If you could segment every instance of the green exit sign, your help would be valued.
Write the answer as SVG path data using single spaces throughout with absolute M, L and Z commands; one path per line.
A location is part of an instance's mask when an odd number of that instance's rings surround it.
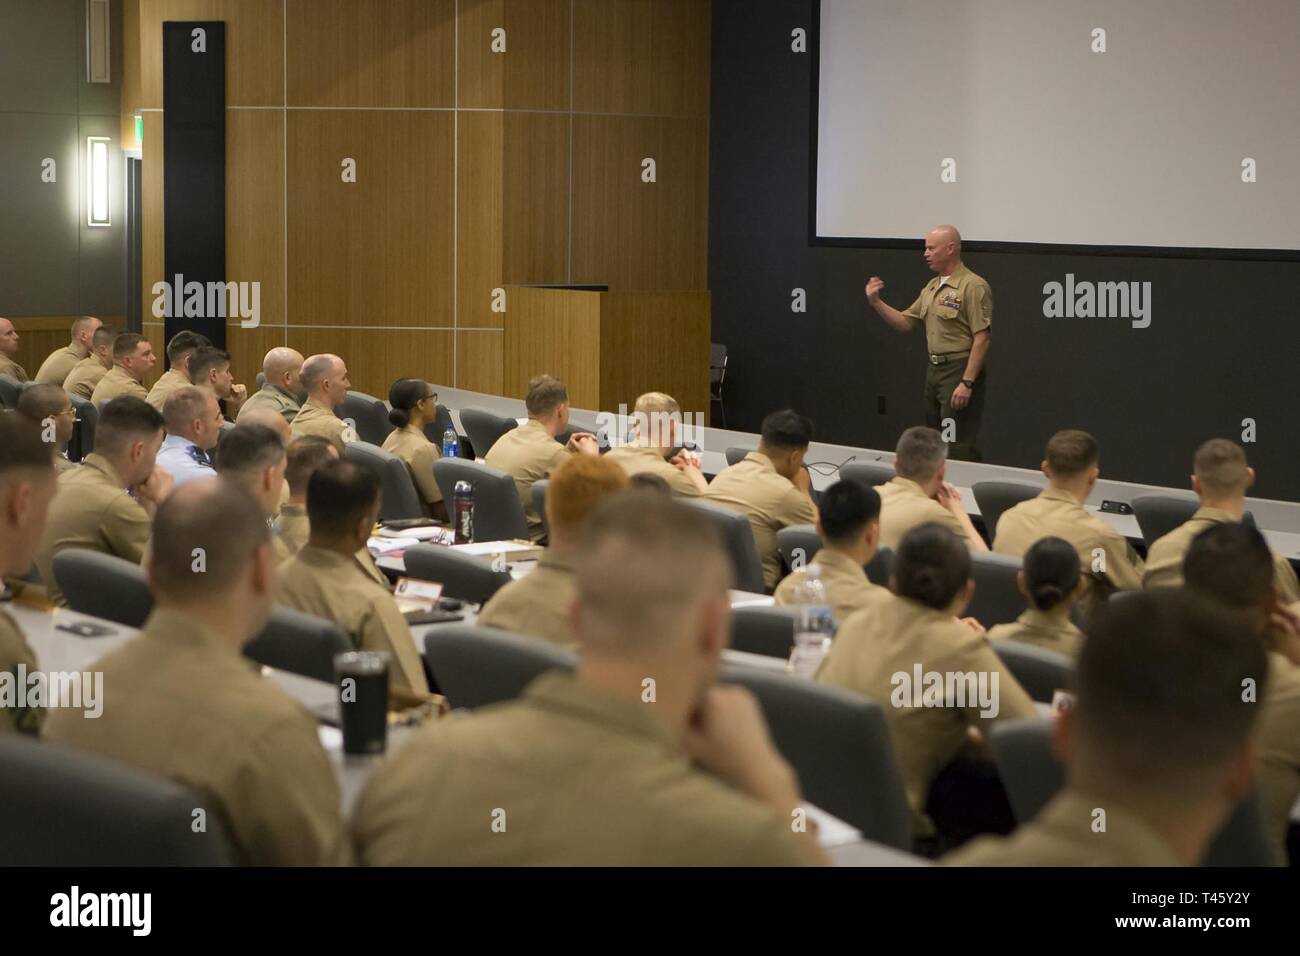
M 137 142 L 142 145 L 144 128 L 142 115 L 136 114 L 134 117 L 135 133 Z

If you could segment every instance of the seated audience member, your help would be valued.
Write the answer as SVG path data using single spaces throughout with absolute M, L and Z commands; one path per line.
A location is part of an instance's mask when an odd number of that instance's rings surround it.
M 770 414 L 763 420 L 759 448 L 716 476 L 704 492 L 705 499 L 745 515 L 750 523 L 758 553 L 762 562 L 765 585 L 769 590 L 775 586 L 780 572 L 780 558 L 776 538 L 777 532 L 786 526 L 813 523 L 817 518 L 817 509 L 810 496 L 811 478 L 802 463 L 812 436 L 812 422 L 789 409 Z
M 174 486 L 171 476 L 155 463 L 164 435 L 163 418 L 141 398 L 122 396 L 107 403 L 100 412 L 96 430 L 94 452 L 85 457 L 79 467 L 61 474 L 58 488 L 35 560 L 51 600 L 64 603 L 53 573 L 53 556 L 66 548 L 90 549 L 139 563 L 149 540 L 153 512 Z
M 573 566 L 574 551 L 586 518 L 603 499 L 628 486 L 630 480 L 621 468 L 599 456 L 573 456 L 558 467 L 549 480 L 545 502 L 549 533 L 549 545 L 530 574 L 503 587 L 484 606 L 478 618 L 478 624 L 538 637 L 564 647 L 572 647 L 576 640 L 569 610 L 576 596 Z
M 103 674 L 104 702 L 99 718 L 87 720 L 79 710 L 52 711 L 44 736 L 190 787 L 205 810 L 226 825 L 240 863 L 254 865 L 313 865 L 345 863 L 350 856 L 340 813 L 340 798 L 333 769 L 319 743 L 316 721 L 273 683 L 262 678 L 240 651 L 264 627 L 272 607 L 273 569 L 268 546 L 269 534 L 261 508 L 241 489 L 223 479 L 188 484 L 159 507 L 147 572 L 156 604 L 140 635 L 91 666 Z M 193 549 L 202 548 L 206 557 L 201 573 L 194 570 Z
M 388 587 L 376 581 L 357 556 L 364 549 L 380 508 L 379 480 L 369 471 L 348 461 L 328 461 L 315 470 L 308 481 L 307 504 L 310 528 L 309 542 L 281 568 L 277 586 L 277 603 L 335 622 L 353 641 L 358 649 L 390 652 L 392 659 L 389 684 L 395 688 L 426 694 L 429 690 L 421 659 L 412 634 Z
M 307 489 L 310 477 L 319 467 L 328 461 L 338 460 L 338 453 L 328 439 L 318 436 L 305 436 L 291 440 L 286 452 L 285 484 L 289 490 L 288 500 L 281 505 L 273 527 L 279 538 L 294 555 L 306 544 L 310 536 L 310 525 L 306 509 Z
M 168 471 L 177 487 L 193 480 L 215 477 L 211 456 L 220 437 L 223 420 L 216 397 L 208 390 L 188 385 L 172 391 L 162 412 L 167 434 L 157 456 L 157 464 Z
M 631 477 L 645 472 L 663 478 L 674 494 L 692 497 L 701 495 L 709 488 L 697 457 L 684 449 L 669 457 L 682 439 L 682 415 L 680 406 L 674 398 L 661 392 L 649 392 L 638 397 L 634 407 L 634 422 L 637 434 L 631 443 L 615 446 L 607 456 L 626 470 Z
M 224 437 L 215 463 L 217 474 L 237 484 L 250 494 L 262 508 L 269 528 L 280 505 L 282 487 L 284 483 L 286 451 L 279 435 L 266 425 L 244 424 L 231 429 Z M 281 565 L 295 554 L 297 550 L 281 539 L 273 530 L 270 539 L 271 555 L 276 566 Z
M 264 385 L 241 405 L 237 420 L 242 423 L 242 416 L 254 408 L 270 408 L 282 416 L 287 424 L 291 423 L 301 409 L 302 389 L 300 374 L 304 359 L 301 353 L 289 347 L 275 347 L 265 354 L 263 367 Z
M 1264 636 L 1269 666 L 1268 691 L 1257 696 L 1263 705 L 1254 739 L 1258 765 L 1258 781 L 1266 830 L 1277 862 L 1284 864 L 1291 810 L 1300 794 L 1300 621 L 1282 605 L 1277 594 L 1274 559 L 1262 534 L 1256 529 L 1230 521 L 1211 524 L 1190 542 L 1183 569 L 1186 587 L 1245 615 L 1256 633 Z
M 1076 659 L 1085 636 L 1071 620 L 1070 613 L 1076 602 L 1087 591 L 1087 581 L 1082 575 L 1078 554 L 1069 542 L 1057 537 L 1047 537 L 1036 542 L 1025 554 L 1022 567 L 1017 576 L 1018 590 L 1029 600 L 1029 608 L 1013 623 L 997 625 L 987 633 L 991 640 L 1007 639 L 1038 646 Z
M 1169 589 L 1133 595 L 1099 608 L 1078 659 L 1076 705 L 1055 718 L 1055 748 L 1066 764 L 1066 786 L 1028 823 L 1022 825 L 1008 838 L 982 838 L 945 858 L 944 864 L 972 866 L 1198 866 L 1214 836 L 1253 783 L 1251 732 L 1260 707 L 1242 699 L 1243 680 L 1250 679 L 1263 689 L 1269 668 L 1263 647 L 1238 616 L 1193 593 Z
M 234 383 L 229 352 L 209 347 L 203 347 L 196 350 L 190 358 L 189 367 L 192 382 L 196 386 L 211 390 L 224 405 L 227 417 L 233 422 L 247 397 L 246 385 Z
M 1142 587 L 1176 587 L 1182 584 L 1182 563 L 1192 539 L 1202 531 L 1216 524 L 1242 522 L 1245 512 L 1245 494 L 1255 481 L 1255 472 L 1248 464 L 1244 451 L 1236 443 L 1223 439 L 1211 439 L 1202 444 L 1195 454 L 1191 483 L 1200 500 L 1200 507 L 1187 522 L 1154 542 L 1149 549 L 1142 580 Z M 1300 602 L 1300 588 L 1295 571 L 1285 556 L 1274 554 L 1273 559 L 1278 597 L 1284 603 Z
M 23 384 L 30 379 L 25 369 L 17 363 L 16 357 L 18 353 L 19 335 L 13 324 L 8 318 L 0 317 L 0 375 L 8 376 Z
M 485 463 L 512 476 L 526 516 L 530 540 L 537 541 L 543 537 L 542 521 L 533 504 L 531 490 L 536 481 L 548 478 L 556 468 L 574 453 L 597 455 L 599 451 L 594 435 L 585 432 L 575 433 L 564 446 L 554 439 L 569 429 L 569 405 L 566 386 L 550 375 L 540 375 L 530 380 L 525 402 L 528 422 L 505 433 L 483 456 Z
M 879 518 L 881 506 L 880 497 L 874 489 L 854 481 L 840 480 L 823 492 L 816 525 L 823 544 L 809 564 L 817 567 L 837 623 L 841 624 L 855 611 L 868 607 L 890 596 L 889 590 L 873 583 L 867 577 L 864 568 L 875 556 L 880 532 Z M 807 577 L 807 570 L 794 571 L 781 581 L 775 592 L 775 603 L 779 606 L 792 605 L 799 588 Z
M 383 443 L 383 449 L 402 460 L 407 466 L 427 515 L 445 518 L 446 513 L 441 492 L 433 476 L 433 463 L 441 458 L 439 446 L 430 441 L 424 432 L 424 426 L 436 420 L 437 412 L 436 395 L 426 381 L 414 378 L 403 378 L 394 383 L 389 392 L 390 413 L 389 418 L 394 427 Z
M 148 393 L 142 383 L 156 365 L 156 357 L 148 340 L 136 333 L 124 332 L 115 337 L 113 344 L 113 366 L 100 380 L 91 395 L 91 401 L 98 405 L 120 396 L 129 396 L 147 400 Z
M 76 365 L 90 355 L 95 331 L 102 326 L 102 321 L 96 317 L 80 316 L 72 322 L 70 344 L 52 352 L 42 363 L 34 378 L 36 384 L 53 385 L 61 388 L 68 375 Z
M 346 399 L 350 383 L 345 363 L 337 355 L 321 354 L 312 356 L 304 361 L 300 371 L 300 384 L 307 396 L 301 408 L 292 421 L 291 427 L 294 437 L 317 435 L 327 438 L 341 456 L 347 444 L 359 440 L 355 428 L 337 416 L 336 409 Z
M 1065 539 L 1075 547 L 1084 568 L 1096 574 L 1104 574 L 1109 583 L 1120 590 L 1140 588 L 1143 563 L 1123 536 L 1083 507 L 1099 476 L 1099 451 L 1095 439 L 1086 432 L 1071 429 L 1059 431 L 1048 441 L 1041 469 L 1051 484 L 1035 498 L 1020 503 L 1005 511 L 998 521 L 993 544 L 996 553 L 1022 557 L 1033 544 L 1044 537 L 1053 536 Z
M 272 408 L 264 404 L 245 412 L 245 408 L 241 408 L 237 423 L 260 425 L 271 429 L 277 435 L 283 447 L 287 448 L 293 439 L 290 423 L 284 417 Z
M 790 822 L 801 799 L 794 773 L 772 744 L 757 702 L 745 689 L 714 684 L 729 631 L 729 561 L 711 528 L 679 505 L 654 494 L 626 492 L 607 498 L 588 519 L 574 552 L 578 594 L 572 617 L 582 655 L 577 674 L 547 673 L 529 685 L 522 698 L 431 725 L 412 743 L 377 768 L 353 816 L 354 841 L 362 861 L 371 865 L 706 866 L 823 863 L 813 832 L 795 833 Z M 483 821 L 497 807 L 507 836 Z M 653 702 L 647 704 L 646 675 L 656 675 Z
M 172 337 L 166 347 L 166 353 L 170 368 L 161 375 L 150 390 L 147 399 L 150 405 L 162 413 L 167 400 L 175 390 L 192 385 L 189 369 L 189 361 L 192 354 L 201 347 L 211 347 L 212 343 L 206 336 L 187 330 L 183 330 Z
M 637 490 L 647 490 L 652 492 L 671 496 L 672 489 L 662 476 L 648 472 L 638 472 L 630 476 L 630 487 Z
M 912 813 L 914 833 L 922 845 L 935 841 L 936 828 L 925 810 L 932 781 L 967 746 L 971 728 L 982 728 L 996 721 L 1034 717 L 1037 713 L 1032 700 L 998 658 L 985 637 L 958 620 L 974 592 L 969 553 L 962 540 L 945 526 L 929 522 L 907 532 L 895 553 L 890 598 L 851 615 L 841 626 L 816 677 L 817 681 L 860 693 L 881 704 Z M 946 689 L 942 701 L 930 700 L 929 674 L 942 680 Z
M 0 578 L 28 574 L 43 531 L 49 506 L 58 489 L 48 444 L 42 440 L 40 428 L 24 416 L 0 413 Z M 39 666 L 34 652 L 14 619 L 0 605 L 0 673 L 17 683 L 20 664 L 30 674 Z M 45 716 L 44 708 L 16 700 L 0 702 L 0 735 L 17 732 L 37 735 Z
M 92 336 L 90 354 L 75 365 L 61 384 L 69 395 L 91 401 L 94 390 L 113 365 L 113 345 L 118 333 L 112 327 L 100 326 Z
M 76 413 L 68 394 L 57 384 L 39 384 L 26 387 L 19 398 L 17 410 L 40 428 L 41 434 L 51 452 L 56 469 L 61 473 L 77 466 L 66 457 L 68 443 L 72 436 L 76 419 Z
M 960 493 L 945 480 L 948 447 L 937 430 L 924 426 L 915 426 L 904 431 L 897 444 L 894 466 L 897 476 L 876 488 L 881 498 L 880 535 L 879 546 L 896 549 L 907 531 L 926 523 L 936 523 L 954 532 L 974 551 L 988 551 L 987 546 L 964 509 Z

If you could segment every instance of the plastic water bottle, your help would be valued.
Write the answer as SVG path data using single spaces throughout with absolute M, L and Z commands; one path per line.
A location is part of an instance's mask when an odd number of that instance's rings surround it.
M 453 511 L 455 534 L 455 544 L 465 544 L 474 542 L 474 492 L 473 485 L 467 481 L 458 481 L 454 487 Z
M 443 436 L 441 453 L 443 458 L 452 458 L 459 457 L 459 444 L 457 434 L 453 427 L 448 427 L 445 431 Z
M 787 667 L 788 671 L 798 676 L 812 677 L 829 651 L 836 627 L 825 586 L 821 579 L 821 567 L 814 564 L 806 567 L 804 580 L 796 587 L 791 603 L 797 613 L 795 629 L 795 642 Z

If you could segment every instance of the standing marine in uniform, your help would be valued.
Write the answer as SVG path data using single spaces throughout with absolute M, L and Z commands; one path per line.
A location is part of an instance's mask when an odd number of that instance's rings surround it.
M 868 302 L 881 318 L 899 331 L 908 332 L 916 321 L 924 322 L 927 342 L 928 362 L 924 393 L 927 425 L 945 434 L 945 424 L 950 418 L 955 426 L 949 457 L 955 460 L 982 461 L 977 444 L 987 382 L 985 363 L 991 341 L 992 293 L 987 281 L 967 268 L 961 260 L 961 236 L 953 225 L 939 225 L 926 235 L 924 255 L 929 269 L 936 274 L 908 309 L 900 312 L 879 298 L 885 282 L 873 275 L 865 287 Z

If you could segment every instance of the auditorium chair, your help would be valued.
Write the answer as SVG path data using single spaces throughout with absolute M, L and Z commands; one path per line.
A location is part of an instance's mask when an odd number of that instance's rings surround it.
M 710 398 L 711 404 L 717 404 L 719 408 L 722 428 L 727 428 L 723 393 L 729 357 L 726 344 L 712 343 L 710 347 Z
M 851 462 L 841 466 L 839 470 L 839 479 L 844 480 L 852 480 L 872 486 L 883 484 L 891 480 L 896 474 L 892 463 L 879 463 Z
M 355 649 L 349 637 L 333 623 L 283 606 L 275 606 L 263 631 L 243 648 L 244 656 L 262 665 L 331 683 L 335 682 L 334 655 Z
M 394 427 L 388 417 L 388 411 L 383 401 L 366 393 L 349 390 L 343 401 L 335 410 L 337 417 L 352 421 L 358 437 L 363 441 L 381 447 Z
M 892 573 L 894 554 L 891 548 L 878 548 L 877 552 L 865 566 L 865 570 L 868 578 L 871 582 L 885 588 L 889 588 L 889 580 Z
M 234 862 L 219 808 L 183 785 L 50 741 L 37 741 L 18 734 L 0 737 L 0 858 L 7 867 L 85 867 L 134 866 L 139 867 L 218 866 Z M 206 830 L 194 831 L 194 808 L 206 809 Z
M 788 526 L 779 530 L 776 535 L 779 553 L 787 568 L 794 570 L 805 567 L 809 564 L 822 547 L 822 541 L 812 524 Z
M 517 698 L 534 679 L 549 670 L 575 671 L 577 664 L 577 655 L 547 642 L 490 627 L 454 624 L 431 627 L 424 636 L 425 665 L 452 707 L 471 709 Z
M 738 447 L 727 447 L 724 453 L 726 462 L 728 466 L 734 465 L 741 461 L 751 452 L 756 449 Z
M 1200 506 L 1196 499 L 1158 495 L 1134 498 L 1130 503 L 1141 532 L 1145 545 L 1149 549 L 1155 541 L 1174 530 L 1190 519 Z
M 800 611 L 794 607 L 745 607 L 734 609 L 731 618 L 731 649 L 786 660 L 790 656 L 794 641 L 795 630 Z
M 16 379 L 7 375 L 0 375 L 0 409 L 16 409 L 22 391 L 22 384 Z
M 98 408 L 87 399 L 75 395 L 70 397 L 76 416 L 76 423 L 73 436 L 69 443 L 68 450 L 69 460 L 79 462 L 94 450 L 94 440 L 98 414 Z
M 975 617 L 986 629 L 998 624 L 1014 622 L 1027 607 L 1027 599 L 1018 591 L 1017 576 L 1022 567 L 1021 558 L 988 552 L 972 552 L 971 557 L 971 575 L 975 583 L 975 590 L 970 605 L 963 616 Z
M 475 408 L 461 408 L 460 413 L 460 420 L 473 446 L 476 458 L 483 458 L 502 435 L 519 425 L 516 419 L 499 416 L 486 410 Z
M 509 571 L 495 571 L 487 558 L 455 551 L 442 545 L 420 544 L 406 549 L 404 556 L 405 571 L 409 576 L 442 584 L 444 596 L 477 604 L 484 604 L 501 588 L 512 581 Z
M 549 539 L 549 525 L 545 510 L 545 499 L 549 484 L 549 479 L 539 479 L 533 483 L 530 490 L 533 507 L 541 519 L 543 530 L 544 540 Z
M 695 498 L 679 498 L 681 503 L 696 510 L 714 525 L 721 535 L 733 568 L 734 588 L 763 594 L 766 590 L 761 560 L 756 548 L 750 523 L 744 514 L 713 502 Z
M 1056 690 L 1071 690 L 1074 666 L 1070 658 L 1052 650 L 1013 640 L 999 639 L 988 642 L 1006 668 L 1033 700 L 1038 702 L 1051 703 Z
M 260 391 L 264 386 L 266 382 L 266 377 L 264 372 L 258 372 L 255 377 L 256 390 Z
M 525 513 L 513 478 L 505 472 L 473 460 L 457 458 L 443 458 L 433 464 L 433 473 L 449 514 L 454 512 L 454 485 L 460 481 L 468 481 L 474 487 L 474 541 L 529 540 L 529 535 Z
M 1049 718 L 998 722 L 992 728 L 990 738 L 991 748 L 1016 818 L 1022 823 L 1033 819 L 1065 784 L 1065 769 L 1052 751 L 1053 722 Z M 1202 865 L 1211 867 L 1268 866 L 1274 863 L 1264 826 L 1258 793 L 1254 792 L 1238 803 L 1231 816 L 1212 841 Z
M 381 482 L 381 503 L 378 518 L 382 521 L 425 517 L 425 512 L 408 466 L 394 455 L 367 441 L 351 442 L 346 446 L 343 457 L 367 469 Z
M 1042 490 L 1038 487 L 1022 483 L 995 481 L 973 483 L 972 490 L 990 542 L 994 539 L 997 523 L 1003 513 L 1021 502 L 1036 498 Z
M 142 628 L 153 607 L 153 598 L 148 588 L 144 571 L 139 565 L 118 557 L 87 549 L 65 548 L 54 555 L 52 563 L 55 580 L 72 610 L 118 623 L 133 628 Z

